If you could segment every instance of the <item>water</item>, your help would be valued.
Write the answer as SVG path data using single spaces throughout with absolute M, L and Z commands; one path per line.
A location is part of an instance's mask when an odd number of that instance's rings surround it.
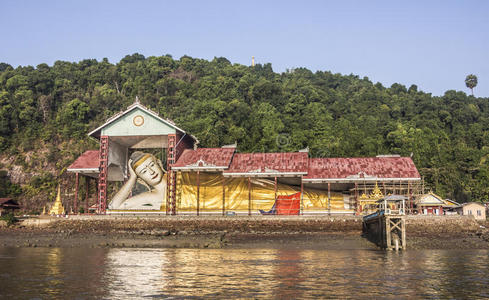
M 103 298 L 107 299 L 148 298 L 271 298 L 291 299 L 304 298 L 463 298 L 489 298 L 489 250 L 437 250 L 409 251 L 397 253 L 374 250 L 306 250 L 272 249 L 110 249 L 30 248 L 0 248 L 0 298 L 45 299 L 72 299 Z

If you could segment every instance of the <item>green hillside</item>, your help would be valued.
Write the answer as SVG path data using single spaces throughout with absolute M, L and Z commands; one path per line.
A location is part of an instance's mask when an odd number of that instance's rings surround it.
M 312 157 L 345 157 L 387 154 L 413 155 L 413 159 L 429 187 L 439 195 L 462 201 L 489 201 L 489 169 L 487 160 L 489 152 L 489 99 L 467 96 L 465 92 L 448 91 L 440 98 L 418 90 L 414 84 L 408 88 L 397 83 L 387 88 L 366 78 L 320 71 L 315 73 L 303 68 L 295 69 L 281 74 L 273 72 L 271 64 L 252 67 L 231 63 L 225 58 L 216 58 L 211 61 L 184 56 L 177 61 L 170 56 L 150 57 L 134 54 L 124 58 L 117 64 L 91 59 L 76 63 L 57 61 L 52 67 L 42 63 L 36 67 L 27 66 L 14 69 L 8 64 L 0 63 L 0 169 L 9 171 L 9 177 L 1 176 L 0 195 L 15 194 L 30 209 L 37 210 L 52 197 L 58 178 L 69 182 L 65 169 L 84 150 L 97 148 L 97 143 L 87 137 L 88 131 L 104 123 L 106 119 L 130 105 L 137 94 L 144 105 L 172 120 L 199 139 L 201 147 L 216 147 L 237 141 L 239 152 L 297 151 L 308 146 Z

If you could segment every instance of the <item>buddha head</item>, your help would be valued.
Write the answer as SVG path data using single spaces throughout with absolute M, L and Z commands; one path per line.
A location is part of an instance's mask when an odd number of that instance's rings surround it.
M 162 166 L 161 161 L 157 159 L 154 155 L 137 151 L 132 153 L 130 158 L 131 160 L 131 167 L 135 172 L 137 176 L 145 182 L 149 186 L 153 187 L 160 183 L 162 180 L 165 172 Z

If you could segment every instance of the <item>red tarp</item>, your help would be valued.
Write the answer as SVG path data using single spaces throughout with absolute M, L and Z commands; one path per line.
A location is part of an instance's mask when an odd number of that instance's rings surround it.
M 299 192 L 294 194 L 288 195 L 281 195 L 277 197 L 276 205 L 275 206 L 276 214 L 279 215 L 299 215 L 300 207 L 300 203 L 301 193 Z

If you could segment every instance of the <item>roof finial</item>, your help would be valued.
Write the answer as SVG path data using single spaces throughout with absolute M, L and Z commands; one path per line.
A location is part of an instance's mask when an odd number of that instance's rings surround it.
M 138 104 L 140 103 L 138 96 L 136 95 L 135 99 L 135 103 L 139 103 Z

